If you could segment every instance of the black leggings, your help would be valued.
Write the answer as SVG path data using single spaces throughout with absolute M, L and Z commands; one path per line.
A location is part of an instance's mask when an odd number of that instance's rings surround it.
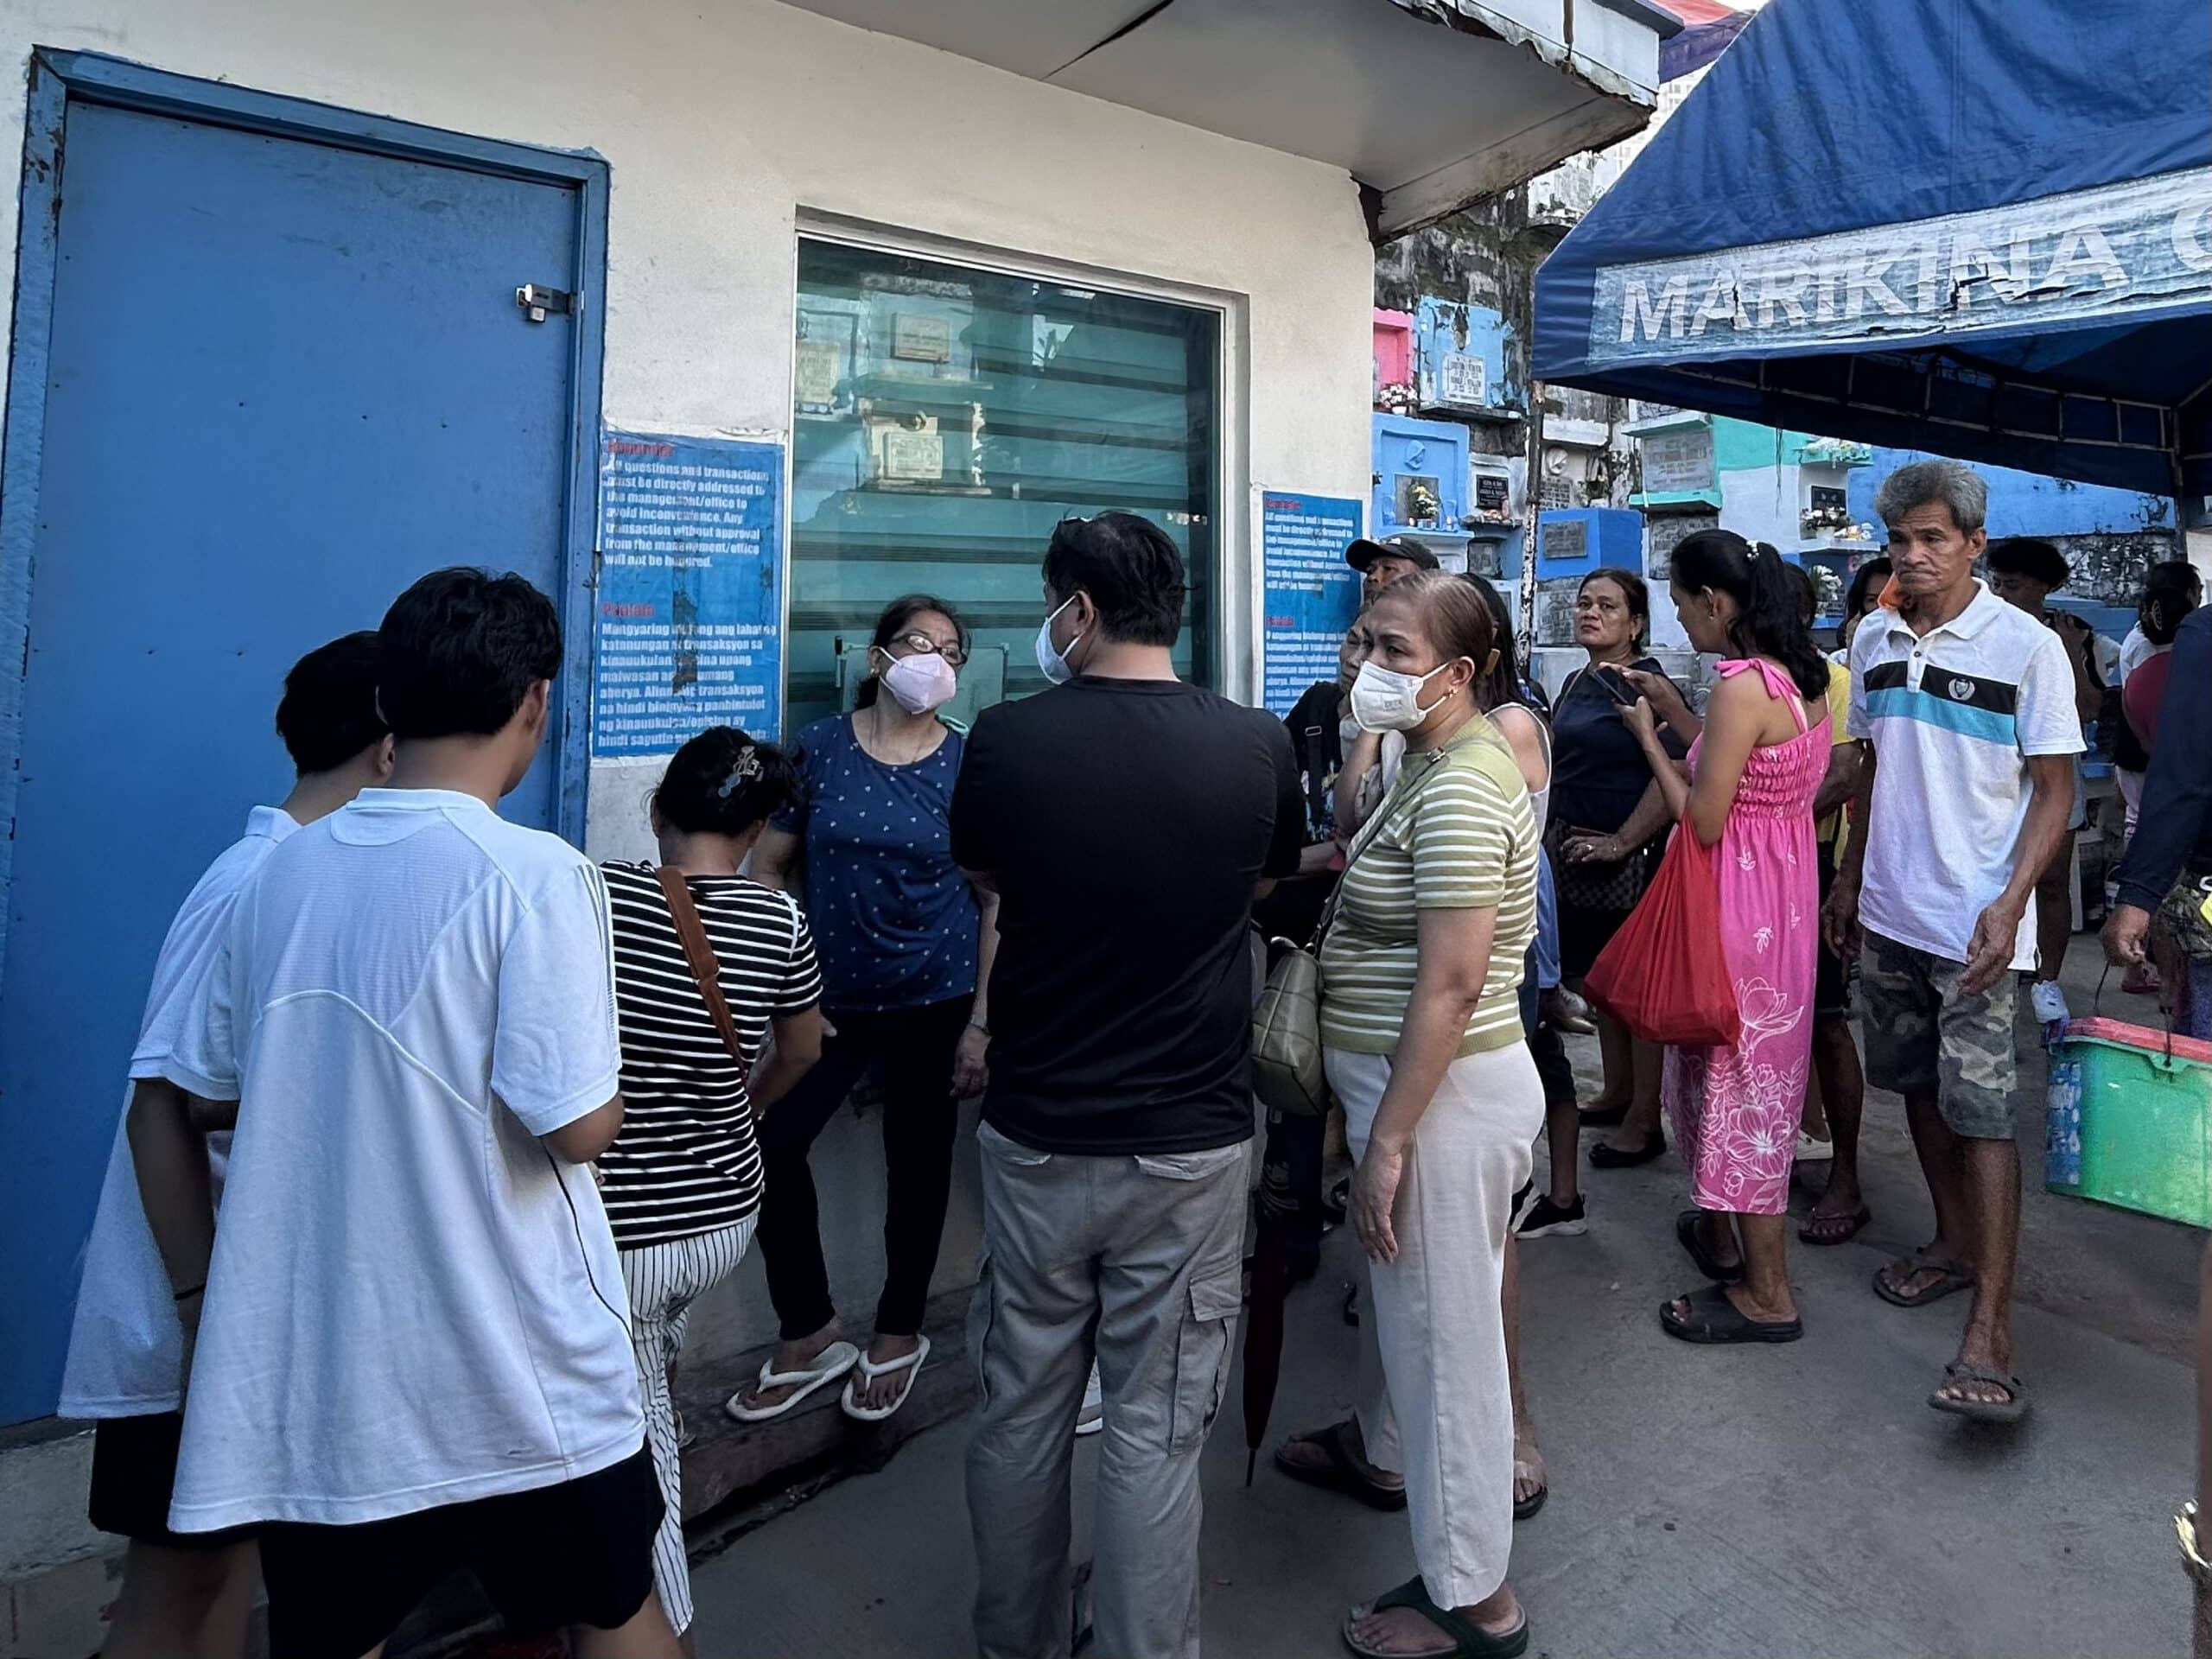
M 1543 1088 L 1547 1107 L 1576 1101 L 1572 1065 L 1558 1032 L 1538 1014 L 1541 997 L 1535 948 L 1532 944 L 1524 964 L 1524 976 L 1519 992 L 1519 1009 L 1526 1041 Z
M 963 996 L 918 1007 L 878 1012 L 824 1010 L 837 1035 L 825 1040 L 822 1059 L 763 1118 L 760 1133 L 766 1188 L 756 1235 L 783 1339 L 794 1341 L 823 1328 L 836 1316 L 820 1236 L 817 1195 L 808 1161 L 810 1147 L 872 1061 L 882 1061 L 885 1081 L 881 1120 L 887 1163 L 886 1276 L 874 1324 L 879 1334 L 919 1335 L 946 1213 L 960 1104 L 951 1092 L 954 1060 L 973 1002 Z

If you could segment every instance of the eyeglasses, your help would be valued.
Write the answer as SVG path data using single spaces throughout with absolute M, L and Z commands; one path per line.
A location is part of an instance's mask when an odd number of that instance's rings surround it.
M 936 653 L 943 657 L 946 662 L 956 669 L 963 666 L 967 659 L 967 651 L 959 642 L 942 645 L 925 632 L 915 631 L 894 636 L 890 644 L 903 648 L 899 654 L 907 655 Z

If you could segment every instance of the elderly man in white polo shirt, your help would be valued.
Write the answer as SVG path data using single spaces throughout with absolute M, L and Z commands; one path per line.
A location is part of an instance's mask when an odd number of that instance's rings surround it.
M 2071 804 L 2073 758 L 2083 747 L 2069 658 L 2056 634 L 1996 596 L 1973 572 L 1985 545 L 1986 486 L 1972 470 L 1953 461 L 1929 461 L 1900 467 L 1878 489 L 1875 506 L 1887 527 L 1894 579 L 1853 642 L 1849 735 L 1868 743 L 1847 852 L 1822 918 L 1833 949 L 1860 925 L 1867 1079 L 1901 1093 L 1936 1215 L 1933 1242 L 1878 1271 L 1873 1287 L 1888 1302 L 1914 1307 L 1971 1287 L 1974 1303 L 1958 1355 L 1928 1402 L 1937 1409 L 1986 1421 L 2015 1421 L 2026 1412 L 2025 1388 L 2012 1370 L 2010 1312 L 2017 1250 L 2020 1173 L 2013 1118 L 2015 972 L 2036 965 L 2035 886 L 2063 834 Z

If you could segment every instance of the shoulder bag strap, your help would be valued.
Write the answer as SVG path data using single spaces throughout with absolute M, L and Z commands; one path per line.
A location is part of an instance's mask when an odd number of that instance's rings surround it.
M 702 996 L 724 1046 L 741 1065 L 745 1064 L 740 1036 L 720 983 L 719 963 L 682 873 L 664 864 L 655 872 L 696 984 Z
M 1317 957 L 1327 931 L 1333 922 L 1342 901 L 1345 881 L 1361 854 L 1379 836 L 1381 823 L 1402 789 L 1411 788 L 1402 765 L 1399 776 L 1360 829 L 1347 851 L 1346 862 L 1315 929 L 1308 950 Z M 1433 766 L 1422 770 L 1421 778 L 1434 770 Z

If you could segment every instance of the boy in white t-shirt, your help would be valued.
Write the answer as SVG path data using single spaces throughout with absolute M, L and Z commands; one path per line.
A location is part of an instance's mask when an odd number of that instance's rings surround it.
M 285 1659 L 353 1659 L 377 1648 L 427 1591 L 457 1568 L 472 1569 L 512 1631 L 570 1630 L 581 1659 L 676 1653 L 676 1640 L 653 1598 L 651 1554 L 663 1506 L 643 1427 L 619 1260 L 588 1164 L 613 1142 L 622 1119 L 606 899 L 595 867 L 556 836 L 506 823 L 493 807 L 523 779 L 543 740 L 562 644 L 553 604 L 522 578 L 455 569 L 425 576 L 396 601 L 379 628 L 378 698 L 396 744 L 391 781 L 288 839 L 239 899 L 201 1017 L 171 1060 L 171 1080 L 208 1102 L 235 1102 L 235 1136 L 198 1334 L 169 1524 L 183 1533 L 257 1529 L 273 1652 Z
M 212 862 L 174 918 L 160 953 L 130 1068 L 130 1085 L 89 1241 L 57 1414 L 96 1421 L 89 1511 L 94 1527 L 130 1540 L 105 1654 L 107 1659 L 151 1659 L 178 1653 L 232 1656 L 242 1650 L 257 1569 L 251 1534 L 176 1535 L 167 1525 L 182 1421 L 180 1408 L 184 1359 L 181 1310 L 196 1301 L 205 1278 L 227 1135 L 211 1144 L 191 1123 L 189 1102 L 162 1071 L 202 995 L 238 894 L 278 842 L 382 779 L 391 766 L 391 741 L 375 702 L 376 635 L 361 631 L 310 651 L 287 675 L 275 723 L 297 771 L 294 787 L 280 805 L 252 808 L 242 837 Z M 186 1175 L 185 1207 L 164 1220 L 178 1258 L 167 1270 L 141 1204 L 133 1149 L 160 1144 Z

